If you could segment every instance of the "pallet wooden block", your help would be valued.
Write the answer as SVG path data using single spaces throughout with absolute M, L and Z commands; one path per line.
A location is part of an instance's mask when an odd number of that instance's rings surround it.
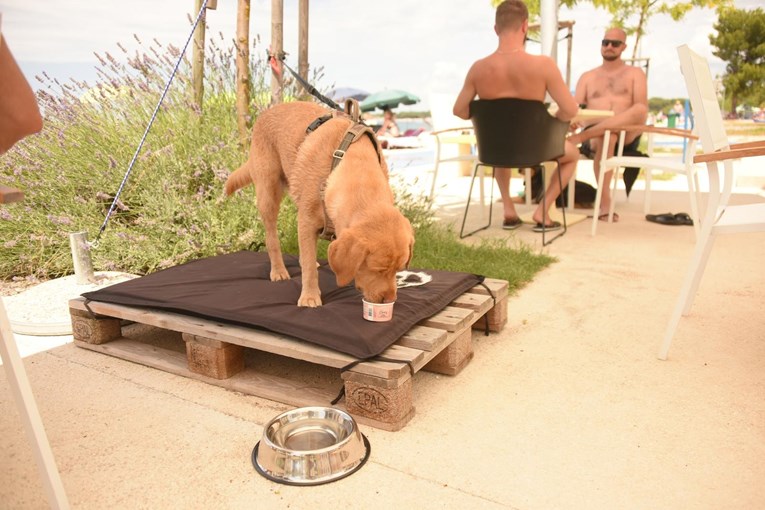
M 484 282 L 489 290 L 479 285 L 462 294 L 441 311 L 415 325 L 394 344 L 374 359 L 362 362 L 348 355 L 284 335 L 176 313 L 93 301 L 77 298 L 69 302 L 75 345 L 234 390 L 296 406 L 328 405 L 343 389 L 345 400 L 341 405 L 361 423 L 392 431 L 401 429 L 415 413 L 412 391 L 413 377 L 420 369 L 450 375 L 457 375 L 473 357 L 472 330 L 488 327 L 493 332 L 501 330 L 507 320 L 507 281 L 488 279 Z M 312 386 L 291 378 L 264 373 L 246 364 L 244 355 L 266 353 L 337 370 L 352 366 L 340 372 L 340 377 L 326 385 Z M 186 347 L 170 348 L 181 341 Z M 165 339 L 161 342 L 153 341 L 160 336 Z

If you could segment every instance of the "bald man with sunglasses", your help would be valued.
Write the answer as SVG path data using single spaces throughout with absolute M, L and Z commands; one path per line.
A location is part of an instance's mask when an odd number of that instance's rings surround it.
M 599 164 L 603 151 L 603 136 L 606 129 L 633 124 L 644 124 L 647 118 L 648 108 L 646 77 L 642 69 L 626 64 L 621 57 L 626 48 L 626 34 L 621 28 L 611 28 L 606 32 L 601 44 L 601 54 L 603 62 L 600 66 L 584 73 L 578 81 L 575 93 L 575 100 L 590 109 L 613 111 L 615 115 L 589 125 L 579 133 L 570 136 L 568 140 L 576 145 L 588 139 L 594 154 L 593 164 L 596 180 L 599 176 Z M 609 187 L 612 171 L 604 176 L 604 186 L 599 214 L 602 219 L 607 216 L 611 201 Z M 639 132 L 626 132 L 625 146 L 633 142 L 639 136 Z M 618 137 L 611 136 L 607 154 L 613 154 Z M 618 221 L 618 217 L 615 213 L 613 221 Z

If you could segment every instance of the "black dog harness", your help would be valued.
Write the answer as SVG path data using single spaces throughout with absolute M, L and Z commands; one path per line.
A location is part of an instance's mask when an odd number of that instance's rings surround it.
M 381 155 L 378 142 L 372 129 L 359 121 L 359 115 L 358 102 L 352 98 L 345 101 L 345 112 L 339 114 L 350 117 L 352 123 L 346 131 L 339 146 L 333 153 L 333 158 L 330 173 L 337 167 L 344 157 L 351 144 L 366 135 L 370 138 L 381 163 Z M 328 180 L 324 180 L 321 185 L 319 190 L 324 214 L 324 226 L 319 235 L 321 239 L 332 241 L 336 238 L 334 224 L 328 215 L 325 200 L 325 193 Z M 306 129 L 307 135 L 319 128 L 320 126 L 334 117 L 336 115 L 328 114 L 315 119 Z

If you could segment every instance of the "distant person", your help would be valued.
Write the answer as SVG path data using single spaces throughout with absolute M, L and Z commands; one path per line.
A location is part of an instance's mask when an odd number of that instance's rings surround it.
M 620 58 L 626 47 L 626 34 L 620 27 L 607 30 L 601 42 L 602 65 L 584 73 L 577 83 L 575 94 L 576 102 L 590 109 L 614 111 L 614 116 L 595 121 L 580 132 L 569 137 L 570 142 L 578 144 L 588 139 L 593 153 L 593 167 L 597 180 L 600 173 L 600 161 L 604 150 L 603 143 L 604 134 L 607 129 L 630 124 L 645 124 L 648 113 L 647 88 L 646 77 L 642 69 L 627 64 Z M 600 219 L 607 219 L 611 201 L 609 185 L 613 172 L 608 172 L 604 177 L 600 209 L 597 213 Z M 626 132 L 625 147 L 633 143 L 639 136 L 640 132 Z M 611 136 L 606 154 L 613 154 L 619 137 Z M 619 217 L 615 212 L 613 220 L 618 221 Z
M 9 49 L 5 39 L 0 32 L 0 154 L 4 153 L 25 136 L 39 132 L 42 128 L 42 120 L 34 93 L 17 64 Z
M 454 105 L 453 113 L 463 119 L 469 119 L 469 103 L 477 97 L 481 99 L 516 98 L 544 102 L 547 92 L 558 105 L 556 117 L 567 122 L 578 113 L 578 106 L 568 89 L 555 62 L 550 57 L 531 55 L 525 52 L 524 45 L 528 28 L 528 9 L 522 0 L 506 0 L 497 7 L 494 30 L 498 37 L 498 49 L 488 56 L 475 62 L 468 71 L 463 87 Z M 549 209 L 555 202 L 561 191 L 558 178 L 554 173 L 545 194 L 546 211 L 541 201 L 531 217 L 536 224 L 532 230 L 539 232 L 561 229 L 561 223 L 549 219 Z M 504 212 L 503 229 L 514 230 L 522 225 L 510 195 L 509 185 L 511 168 L 496 168 L 495 176 L 501 195 Z M 565 145 L 565 153 L 558 161 L 560 178 L 565 187 L 575 170 L 579 154 L 575 146 L 567 141 Z
M 382 136 L 397 137 L 401 134 L 398 126 L 396 122 L 395 116 L 390 108 L 385 108 L 383 112 L 383 122 L 379 129 L 376 131 L 377 136 Z

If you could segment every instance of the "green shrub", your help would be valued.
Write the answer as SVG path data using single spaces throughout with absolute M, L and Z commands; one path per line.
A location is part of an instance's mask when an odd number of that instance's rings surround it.
M 114 270 L 142 274 L 208 256 L 262 246 L 263 233 L 254 204 L 254 189 L 250 187 L 230 198 L 223 198 L 223 184 L 230 171 L 238 167 L 247 156 L 238 145 L 234 91 L 234 47 L 224 48 L 213 41 L 206 51 L 204 112 L 191 101 L 190 63 L 183 61 L 120 195 L 110 220 L 102 235 L 98 235 L 180 51 L 173 47 L 162 48 L 156 41 L 143 51 L 127 57 L 126 64 L 108 54 L 102 58 L 97 85 L 74 82 L 62 84 L 40 76 L 45 87 L 38 95 L 45 119 L 43 133 L 24 140 L 0 160 L 0 184 L 23 189 L 27 200 L 0 208 L 0 279 L 29 275 L 42 279 L 63 276 L 73 272 L 68 233 L 84 231 L 95 244 L 91 251 L 94 266 L 98 271 Z M 549 257 L 532 254 L 528 249 L 509 249 L 500 242 L 487 242 L 475 247 L 460 243 L 453 232 L 434 223 L 427 202 L 397 189 L 399 207 L 415 226 L 417 243 L 413 263 L 415 267 L 467 271 L 509 280 L 514 289 L 530 280 L 535 272 L 551 262 Z M 285 199 L 280 221 L 284 253 L 297 253 L 295 206 Z M 269 99 L 265 82 L 266 62 L 257 60 L 252 68 L 253 119 Z M 327 243 L 321 242 L 318 255 L 325 258 Z M 290 84 L 286 96 L 294 95 Z

